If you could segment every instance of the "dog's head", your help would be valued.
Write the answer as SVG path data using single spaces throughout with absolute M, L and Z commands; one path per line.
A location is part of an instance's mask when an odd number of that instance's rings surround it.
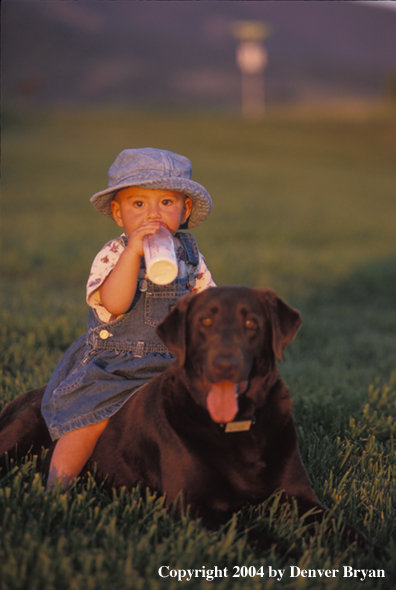
M 256 377 L 262 378 L 275 369 L 275 358 L 281 362 L 284 348 L 292 341 L 301 324 L 301 315 L 286 304 L 270 289 L 253 289 L 237 286 L 211 288 L 198 294 L 185 296 L 166 317 L 157 328 L 158 335 L 168 348 L 176 357 L 180 366 L 185 370 L 195 393 L 199 392 L 197 402 L 206 407 L 214 421 L 223 423 L 233 421 L 238 411 L 238 396 L 247 390 L 252 379 Z

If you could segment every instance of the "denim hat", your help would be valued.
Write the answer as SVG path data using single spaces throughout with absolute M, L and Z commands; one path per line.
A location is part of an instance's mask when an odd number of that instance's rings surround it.
M 146 189 L 156 189 L 178 191 L 191 198 L 193 204 L 191 214 L 187 221 L 182 227 L 187 229 L 199 226 L 206 218 L 212 209 L 212 201 L 210 195 L 203 186 L 191 180 L 192 166 L 190 160 L 183 156 L 168 151 L 151 148 L 142 148 L 140 149 L 127 149 L 121 152 L 109 169 L 108 173 L 109 179 L 108 188 L 93 195 L 90 200 L 96 209 L 111 219 L 113 219 L 111 207 L 111 202 L 119 190 L 134 186 Z

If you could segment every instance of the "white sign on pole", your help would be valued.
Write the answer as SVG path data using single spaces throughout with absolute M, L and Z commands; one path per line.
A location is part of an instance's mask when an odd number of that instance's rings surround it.
M 248 74 L 257 74 L 263 72 L 267 65 L 268 59 L 267 52 L 261 43 L 254 41 L 242 41 L 238 46 L 236 56 L 238 66 L 243 73 Z

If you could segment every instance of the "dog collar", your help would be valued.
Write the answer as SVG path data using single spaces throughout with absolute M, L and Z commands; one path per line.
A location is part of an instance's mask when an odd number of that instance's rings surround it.
M 251 426 L 255 424 L 255 416 L 253 415 L 251 419 L 247 420 L 233 421 L 226 424 L 222 424 L 220 425 L 223 429 L 224 427 L 224 432 L 227 433 L 242 432 L 250 430 Z

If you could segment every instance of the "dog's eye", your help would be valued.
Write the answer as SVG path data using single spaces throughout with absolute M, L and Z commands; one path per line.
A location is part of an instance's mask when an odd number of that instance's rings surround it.
M 208 317 L 201 319 L 202 324 L 206 327 L 208 327 L 212 326 L 213 322 L 212 318 Z
M 249 330 L 256 329 L 257 327 L 257 322 L 254 320 L 249 319 L 245 321 L 245 328 Z

